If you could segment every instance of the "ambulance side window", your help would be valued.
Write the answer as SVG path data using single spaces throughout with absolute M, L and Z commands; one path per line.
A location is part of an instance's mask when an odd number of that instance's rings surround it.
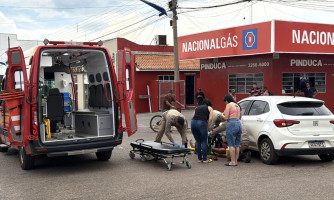
M 130 74 L 128 73 L 130 73 L 128 68 L 126 68 L 126 90 L 129 91 L 130 89 Z
M 22 70 L 18 70 L 14 72 L 14 79 L 15 89 L 21 89 L 23 92 L 24 88 L 24 83 L 23 74 Z
M 3 78 L 1 85 L 1 90 L 4 90 L 5 88 L 5 86 L 6 78 Z

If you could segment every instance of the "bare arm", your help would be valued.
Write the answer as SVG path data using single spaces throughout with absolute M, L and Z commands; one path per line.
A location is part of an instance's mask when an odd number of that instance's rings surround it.
M 223 115 L 223 118 L 224 120 L 228 120 L 229 118 L 230 109 L 230 105 L 228 104 L 227 103 L 225 111 L 225 115 Z
M 175 108 L 171 103 L 170 104 L 168 100 L 166 100 L 165 103 L 169 106 L 171 107 L 169 108 Z
M 186 107 L 184 105 L 179 102 L 180 101 L 175 100 L 175 103 L 179 104 L 181 107 Z
M 314 92 L 313 97 L 316 97 L 317 93 L 318 95 L 318 91 L 315 87 L 315 91 Z
M 209 113 L 208 127 L 210 127 L 212 122 L 213 114 L 213 108 L 210 106 L 208 106 L 208 108 L 210 115 Z

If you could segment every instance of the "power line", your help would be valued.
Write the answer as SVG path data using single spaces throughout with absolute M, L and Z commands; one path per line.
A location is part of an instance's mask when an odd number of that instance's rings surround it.
M 91 32 L 96 30 L 97 26 L 105 22 L 115 21 L 112 17 L 118 18 L 117 13 L 121 13 L 125 13 L 131 10 L 128 6 L 136 4 L 134 3 L 130 4 L 125 3 L 126 4 L 122 4 L 124 8 L 115 10 L 117 12 L 114 12 L 114 10 L 107 9 L 105 10 L 106 12 L 101 13 L 92 18 L 90 18 L 82 22 L 73 24 L 69 26 L 63 28 L 53 33 L 48 35 L 48 37 L 55 35 L 57 38 L 72 35 L 77 35 L 77 31 L 74 31 L 74 27 L 80 27 L 82 28 L 86 26 L 91 28 Z M 116 14 L 109 15 L 109 13 L 116 13 Z M 121 24 L 124 24 L 124 20 L 123 23 Z
M 250 1 L 252 0 L 243 0 L 239 1 L 230 3 L 223 4 L 210 6 L 200 7 L 178 7 L 178 9 L 196 9 L 194 10 L 203 9 L 207 9 L 221 7 L 232 5 L 246 2 Z
M 109 33 L 105 34 L 101 36 L 90 40 L 91 41 L 99 39 L 112 34 L 125 29 L 129 27 L 144 21 L 157 15 L 155 14 L 153 15 L 152 15 L 141 20 L 133 23 L 122 28 L 115 31 L 113 31 Z
M 5 8 L 23 9 L 44 9 L 61 10 L 66 10 L 83 9 L 93 9 L 110 8 L 116 8 L 123 7 L 120 5 L 107 6 L 99 7 L 90 7 L 92 6 L 88 7 L 42 7 L 26 6 L 8 6 L 0 5 L 0 7 Z M 137 5 L 139 5 L 138 3 Z

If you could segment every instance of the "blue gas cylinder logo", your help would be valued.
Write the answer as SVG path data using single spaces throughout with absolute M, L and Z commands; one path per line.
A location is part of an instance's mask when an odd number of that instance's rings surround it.
M 253 29 L 251 29 L 243 30 L 243 50 L 246 50 L 257 49 L 257 28 Z

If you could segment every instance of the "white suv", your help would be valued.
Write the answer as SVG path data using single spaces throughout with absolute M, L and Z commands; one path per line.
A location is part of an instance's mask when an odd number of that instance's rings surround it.
M 273 164 L 277 161 L 279 156 L 284 155 L 311 155 L 318 154 L 322 161 L 331 162 L 334 158 L 334 115 L 325 106 L 323 101 L 315 99 L 303 97 L 283 96 L 259 96 L 255 97 L 248 97 L 238 102 L 241 108 L 242 120 L 248 132 L 250 141 L 249 149 L 258 151 L 262 160 L 265 164 Z

